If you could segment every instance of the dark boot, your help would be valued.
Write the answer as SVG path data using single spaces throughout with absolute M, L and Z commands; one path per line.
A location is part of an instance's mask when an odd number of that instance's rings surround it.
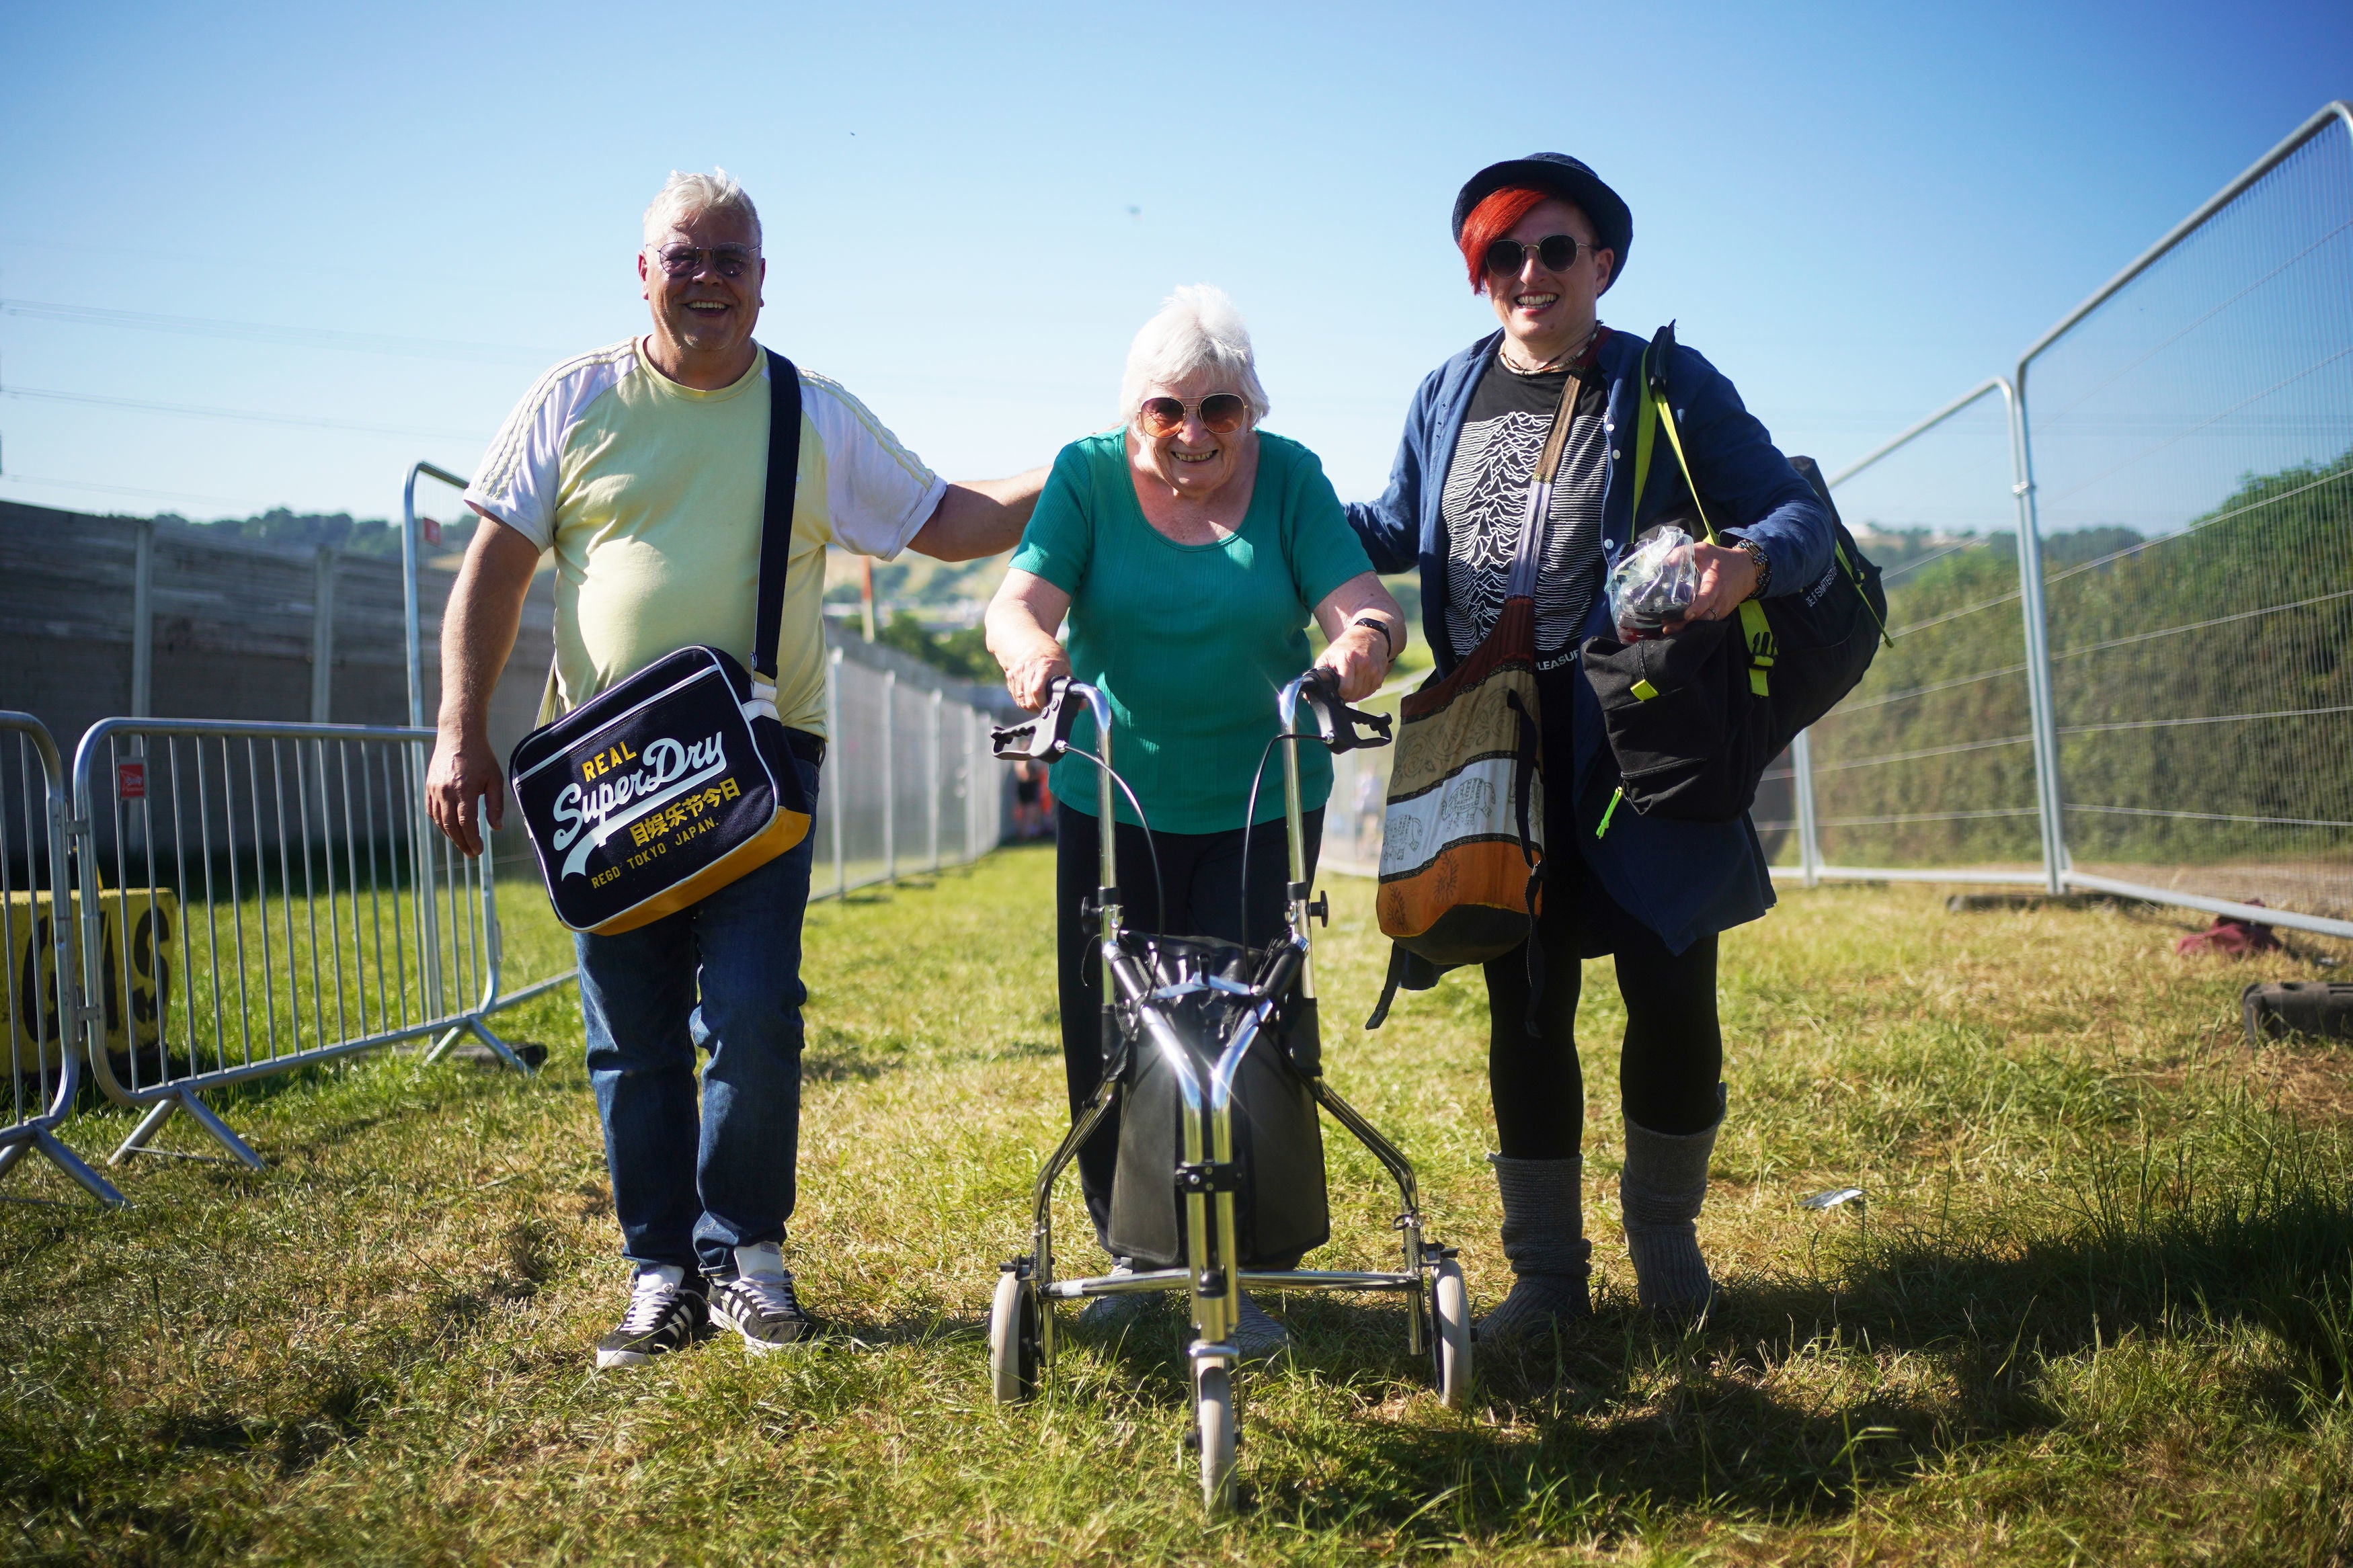
M 1491 1154 L 1489 1158 L 1496 1172 L 1504 1215 L 1501 1237 L 1504 1251 L 1514 1270 L 1514 1283 L 1506 1299 L 1475 1324 L 1476 1337 L 1488 1342 L 1549 1332 L 1555 1326 L 1591 1316 L 1588 1286 L 1590 1246 L 1582 1234 L 1581 1159 L 1530 1160 Z
M 1686 1135 L 1662 1134 L 1626 1120 L 1626 1149 L 1620 1188 L 1625 1234 L 1641 1308 L 1671 1320 L 1688 1320 L 1704 1313 L 1717 1291 L 1696 1242 L 1695 1221 L 1704 1201 L 1713 1147 L 1723 1121 L 1723 1089 L 1719 1087 L 1719 1118 L 1706 1129 Z

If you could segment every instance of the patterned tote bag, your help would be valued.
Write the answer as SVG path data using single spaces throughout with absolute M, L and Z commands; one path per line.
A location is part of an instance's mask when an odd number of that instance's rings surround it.
M 1540 906 L 1545 853 L 1541 734 L 1536 685 L 1534 595 L 1543 524 L 1569 426 L 1577 380 L 1571 376 L 1531 479 L 1502 611 L 1488 637 L 1446 677 L 1406 697 L 1388 800 L 1377 907 L 1382 931 L 1393 940 L 1392 984 L 1408 957 L 1441 968 L 1481 963 L 1510 952 L 1528 938 Z

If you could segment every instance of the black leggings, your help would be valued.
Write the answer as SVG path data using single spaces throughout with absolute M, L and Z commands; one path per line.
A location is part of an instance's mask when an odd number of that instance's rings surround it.
M 1160 873 L 1166 877 L 1166 929 L 1162 929 L 1153 857 L 1142 829 L 1122 822 L 1114 830 L 1124 922 L 1137 931 L 1209 937 L 1262 946 L 1282 929 L 1289 860 L 1283 823 L 1279 819 L 1259 824 L 1250 831 L 1250 917 L 1245 927 L 1240 904 L 1244 832 L 1239 828 L 1200 836 L 1155 832 Z M 1092 1100 L 1101 1080 L 1101 967 L 1090 953 L 1097 923 L 1083 917 L 1081 905 L 1097 888 L 1101 838 L 1097 817 L 1056 802 L 1059 1001 L 1069 1096 L 1073 1121 Z M 1100 1240 L 1107 1237 L 1118 1131 L 1115 1110 L 1081 1148 L 1077 1161 L 1086 1203 Z M 1320 807 L 1304 817 L 1304 844 L 1311 881 L 1319 852 L 1324 814 Z
M 1554 858 L 1537 932 L 1543 946 L 1543 987 L 1535 1037 L 1526 1029 L 1530 985 L 1525 945 L 1484 965 L 1491 1011 L 1490 1084 L 1501 1153 L 1517 1159 L 1564 1159 L 1580 1153 L 1585 1094 L 1573 1030 L 1581 984 L 1580 952 L 1613 948 L 1618 984 L 1629 1016 L 1620 1053 L 1621 1103 L 1626 1118 L 1653 1131 L 1676 1136 L 1703 1131 L 1718 1118 L 1722 1046 L 1716 1003 L 1717 937 L 1706 934 L 1680 954 L 1669 953 L 1660 937 L 1622 911 L 1599 885 L 1567 837 L 1548 836 L 1565 850 Z M 1585 941 L 1588 922 L 1599 928 Z

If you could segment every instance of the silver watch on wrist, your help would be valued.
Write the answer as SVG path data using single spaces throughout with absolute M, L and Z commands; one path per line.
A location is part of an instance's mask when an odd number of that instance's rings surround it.
M 1742 537 L 1733 542 L 1736 548 L 1749 555 L 1757 567 L 1757 581 L 1748 597 L 1761 600 L 1768 592 L 1772 575 L 1771 563 L 1761 544 L 1752 539 Z

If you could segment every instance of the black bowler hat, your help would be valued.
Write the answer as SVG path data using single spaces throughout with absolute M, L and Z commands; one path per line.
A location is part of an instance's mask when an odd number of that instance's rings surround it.
M 1609 287 L 1613 285 L 1623 273 L 1631 237 L 1631 213 L 1624 201 L 1581 161 L 1558 153 L 1538 152 L 1523 158 L 1498 163 L 1482 169 L 1462 186 L 1452 211 L 1452 232 L 1458 245 L 1470 212 L 1497 189 L 1517 186 L 1544 191 L 1577 206 L 1594 226 L 1598 245 L 1616 253 Z

